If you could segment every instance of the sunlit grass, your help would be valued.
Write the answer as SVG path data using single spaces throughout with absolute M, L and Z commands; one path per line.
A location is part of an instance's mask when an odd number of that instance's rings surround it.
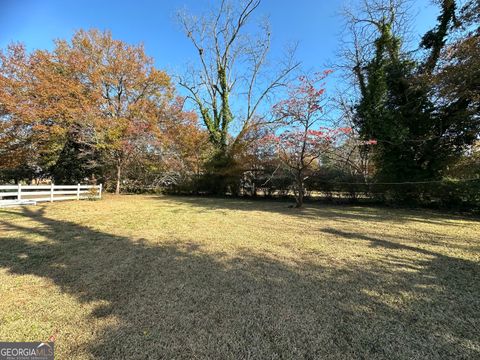
M 250 358 L 292 359 L 399 358 L 403 359 L 480 358 L 480 221 L 432 212 L 338 206 L 309 206 L 299 211 L 281 202 L 175 197 L 136 196 L 109 197 L 101 201 L 77 201 L 0 210 L 0 341 L 39 341 L 56 334 L 56 350 L 58 359 L 117 358 L 209 358 L 227 359 Z

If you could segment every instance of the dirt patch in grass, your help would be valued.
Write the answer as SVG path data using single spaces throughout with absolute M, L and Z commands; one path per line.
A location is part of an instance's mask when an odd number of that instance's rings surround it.
M 480 358 L 480 221 L 432 212 L 338 206 L 310 206 L 302 210 L 288 208 L 285 203 L 175 197 L 133 196 L 109 197 L 104 200 L 58 203 L 0 211 L 0 340 L 5 341 L 46 340 L 52 333 L 57 336 L 56 348 L 58 359 L 120 358 L 211 359 L 265 358 L 270 359 L 344 359 L 348 358 L 397 359 Z

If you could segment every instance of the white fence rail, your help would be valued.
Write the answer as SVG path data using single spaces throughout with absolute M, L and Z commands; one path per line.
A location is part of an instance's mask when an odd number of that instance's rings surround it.
M 95 198 L 101 199 L 102 193 L 102 184 L 98 185 L 83 185 L 79 184 L 75 185 L 20 185 L 0 185 L 0 205 L 5 204 L 20 204 L 23 202 L 28 202 L 32 203 L 39 202 L 51 202 L 65 200 L 77 200 Z

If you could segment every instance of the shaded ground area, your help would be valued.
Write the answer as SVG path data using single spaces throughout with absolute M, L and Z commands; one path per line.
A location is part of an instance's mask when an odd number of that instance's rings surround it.
M 0 339 L 5 341 L 44 340 L 55 333 L 57 354 L 59 359 L 116 358 L 141 359 L 240 359 L 290 359 L 294 358 L 317 359 L 401 359 L 480 358 L 480 221 L 429 212 L 338 206 L 309 207 L 300 211 L 288 208 L 285 203 L 175 197 L 123 196 L 96 202 L 85 201 L 51 204 L 0 211 Z

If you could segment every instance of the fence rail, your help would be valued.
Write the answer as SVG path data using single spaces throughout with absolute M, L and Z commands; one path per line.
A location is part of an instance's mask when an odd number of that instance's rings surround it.
M 95 198 L 101 199 L 102 194 L 102 184 L 98 185 L 83 185 L 79 184 L 75 185 L 57 185 L 53 184 L 49 185 L 0 185 L 0 205 L 12 205 L 24 203 L 49 202 L 68 200 L 77 200 Z

